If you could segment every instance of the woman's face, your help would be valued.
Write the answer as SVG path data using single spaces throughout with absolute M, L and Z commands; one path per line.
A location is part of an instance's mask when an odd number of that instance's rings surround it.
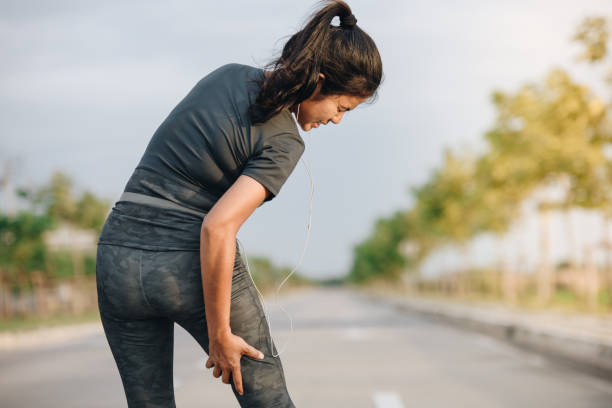
M 340 123 L 345 112 L 353 109 L 361 103 L 365 101 L 368 97 L 363 97 L 348 95 L 321 95 L 320 92 L 322 81 L 320 81 L 313 95 L 299 104 L 299 115 L 297 115 L 298 111 L 297 106 L 293 109 L 300 127 L 305 131 L 309 131 L 313 128 L 317 128 L 321 124 L 327 125 L 330 121 L 335 124 Z

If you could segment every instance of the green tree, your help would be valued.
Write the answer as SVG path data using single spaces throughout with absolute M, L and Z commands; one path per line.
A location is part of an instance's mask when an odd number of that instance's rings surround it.
M 107 201 L 101 200 L 88 191 L 85 191 L 77 202 L 73 220 L 74 223 L 79 226 L 86 229 L 93 229 L 100 232 L 104 224 L 110 208 L 110 203 Z
M 497 112 L 495 123 L 485 135 L 486 146 L 483 154 L 479 157 L 445 151 L 443 163 L 422 186 L 412 189 L 415 203 L 411 209 L 378 220 L 371 236 L 355 248 L 355 256 L 350 276 L 353 281 L 363 281 L 375 276 L 397 277 L 404 266 L 416 266 L 432 250 L 441 245 L 454 244 L 466 248 L 468 242 L 479 233 L 490 232 L 500 235 L 506 232 L 512 221 L 518 217 L 521 202 L 539 188 L 553 184 L 564 186 L 564 197 L 554 202 L 545 199 L 539 203 L 543 221 L 551 210 L 560 209 L 567 212 L 576 206 L 601 209 L 612 216 L 612 165 L 604 153 L 612 138 L 612 129 L 605 104 L 590 89 L 576 82 L 562 69 L 552 69 L 543 81 L 528 83 L 514 93 L 494 92 L 491 98 Z M 589 18 L 580 26 L 574 39 L 586 46 L 581 58 L 590 62 L 601 61 L 607 54 L 608 29 L 604 18 Z M 542 259 L 547 258 L 546 227 L 542 226 Z M 409 243 L 411 255 L 407 255 L 397 247 Z
M 14 217 L 9 217 L 0 213 L 0 267 L 2 278 L 15 286 L 30 285 L 30 274 L 35 271 L 45 271 L 47 252 L 41 235 L 52 225 L 52 220 L 47 216 L 39 216 L 25 212 L 20 212 Z
M 577 29 L 572 39 L 581 44 L 584 48 L 582 53 L 577 56 L 577 61 L 585 61 L 589 63 L 597 63 L 603 61 L 606 57 L 608 53 L 609 28 L 607 18 L 600 16 L 592 16 L 584 19 Z M 612 70 L 610 70 L 607 80 L 612 81 Z
M 48 184 L 40 188 L 28 189 L 20 189 L 19 194 L 30 202 L 32 210 L 39 213 L 44 213 L 54 220 L 56 224 L 60 222 L 67 222 L 79 227 L 87 229 L 93 229 L 100 232 L 110 208 L 110 202 L 99 198 L 89 191 L 84 191 L 78 198 L 75 194 L 72 180 L 62 172 L 56 171 L 52 176 Z
M 400 252 L 399 244 L 404 239 L 405 235 L 406 215 L 401 212 L 397 212 L 388 219 L 382 218 L 377 221 L 373 233 L 369 239 L 355 247 L 354 252 L 354 261 L 348 276 L 348 280 L 352 282 L 359 283 L 367 282 L 373 278 L 381 278 L 389 280 L 394 280 L 398 278 L 401 273 L 406 261 Z
M 266 257 L 250 257 L 248 260 L 250 265 L 250 269 L 254 283 L 263 291 L 274 289 L 278 287 L 284 279 L 288 276 L 292 269 L 287 267 L 283 267 L 276 265 Z M 295 271 L 283 285 L 282 287 L 309 284 L 313 282 L 309 279 L 304 277 Z
M 65 261 L 66 254 L 51 254 L 44 245 L 43 232 L 56 228 L 61 223 L 66 222 L 82 228 L 100 231 L 102 227 L 109 209 L 109 203 L 99 199 L 86 190 L 78 199 L 74 197 L 72 181 L 64 174 L 56 171 L 51 178 L 48 184 L 39 188 L 23 189 L 18 190 L 19 195 L 29 203 L 29 208 L 20 212 L 14 216 L 0 214 L 0 277 L 6 282 L 17 287 L 27 286 L 30 282 L 30 275 L 35 271 L 40 271 L 42 275 L 50 278 L 71 276 L 74 272 L 74 254 L 69 261 Z

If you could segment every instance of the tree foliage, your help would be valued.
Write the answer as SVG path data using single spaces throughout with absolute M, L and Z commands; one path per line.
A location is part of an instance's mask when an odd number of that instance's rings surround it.
M 19 189 L 19 195 L 26 199 L 30 204 L 30 211 L 44 214 L 57 222 L 66 222 L 85 229 L 92 229 L 100 233 L 110 207 L 110 201 L 102 200 L 89 191 L 84 191 L 78 197 L 75 193 L 72 180 L 62 172 L 56 171 L 52 176 L 48 184 L 39 188 Z
M 415 267 L 433 248 L 450 244 L 462 246 L 478 234 L 486 232 L 503 234 L 518 216 L 521 202 L 539 186 L 565 182 L 565 193 L 559 205 L 566 209 L 577 206 L 598 209 L 612 215 L 612 161 L 606 154 L 612 140 L 612 128 L 608 106 L 587 87 L 576 82 L 562 69 L 554 69 L 541 81 L 525 84 L 513 93 L 498 91 L 492 93 L 492 102 L 496 110 L 495 124 L 484 135 L 486 147 L 481 155 L 461 154 L 446 149 L 442 164 L 423 185 L 412 189 L 414 204 L 411 208 L 377 221 L 373 233 L 362 243 L 355 247 L 354 262 L 348 278 L 359 283 L 374 277 L 398 278 L 405 267 Z M 579 26 L 574 39 L 584 46 L 580 59 L 596 63 L 606 58 L 608 37 L 607 20 L 599 17 L 589 17 Z M 409 251 L 401 251 L 402 246 L 409 247 Z
M 253 280 L 259 289 L 264 290 L 270 290 L 278 287 L 291 271 L 291 269 L 287 267 L 281 267 L 271 262 L 268 258 L 262 257 L 254 257 L 248 259 Z M 301 285 L 311 283 L 310 280 L 294 272 L 284 285 Z
M 578 56 L 578 60 L 584 60 L 588 62 L 598 62 L 605 58 L 607 54 L 607 44 L 609 36 L 608 22 L 604 17 L 599 16 L 595 17 L 586 17 L 577 29 L 573 39 L 583 45 L 584 49 L 582 53 Z
M 51 254 L 45 246 L 43 235 L 45 231 L 52 230 L 62 223 L 69 223 L 75 226 L 100 232 L 109 209 L 109 202 L 99 199 L 90 192 L 85 191 L 79 197 L 75 196 L 71 179 L 61 172 L 55 172 L 47 184 L 39 188 L 19 189 L 18 194 L 28 203 L 27 207 L 13 216 L 0 213 L 0 277 L 6 282 L 17 287 L 28 286 L 31 282 L 31 274 L 38 273 L 43 277 L 54 278 L 56 274 L 69 277 L 73 267 L 70 258 L 66 268 L 62 260 L 67 254 Z M 60 264 L 64 267 L 55 267 Z
M 406 261 L 399 251 L 399 245 L 405 233 L 406 222 L 402 213 L 397 213 L 388 219 L 382 218 L 378 220 L 374 228 L 374 232 L 370 238 L 355 248 L 355 254 L 354 263 L 349 278 L 350 281 L 358 283 L 364 282 L 374 277 L 381 277 L 387 279 L 396 279 L 399 275 Z

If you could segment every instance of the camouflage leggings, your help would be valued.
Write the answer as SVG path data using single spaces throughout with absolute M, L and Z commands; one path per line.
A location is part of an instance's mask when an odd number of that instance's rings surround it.
M 199 253 L 191 251 L 151 251 L 120 246 L 100 244 L 98 248 L 96 271 L 99 308 L 105 333 L 120 374 L 129 407 L 175 407 L 173 377 L 174 321 L 189 332 L 207 353 L 209 343 L 205 317 Z M 264 353 L 264 361 L 242 355 L 241 362 L 244 395 L 239 395 L 231 381 L 231 387 L 241 407 L 294 407 L 287 390 L 280 358 L 272 356 L 271 343 L 276 355 L 276 349 L 271 340 L 263 309 L 252 281 L 237 252 L 232 280 L 230 322 L 232 332 L 241 337 L 248 343 Z

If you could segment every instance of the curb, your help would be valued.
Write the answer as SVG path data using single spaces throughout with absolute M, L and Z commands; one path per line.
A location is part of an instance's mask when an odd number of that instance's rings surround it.
M 452 305 L 425 299 L 421 299 L 412 297 L 400 299 L 383 295 L 367 292 L 362 294 L 367 298 L 387 303 L 404 312 L 414 312 L 459 328 L 478 332 L 510 343 L 520 348 L 538 353 L 552 358 L 574 368 L 603 378 L 609 381 L 612 377 L 612 340 L 583 331 L 564 327 L 549 325 L 543 325 L 535 321 L 530 322 L 528 317 L 520 318 L 484 310 L 479 313 L 474 307 L 469 307 L 459 304 Z

